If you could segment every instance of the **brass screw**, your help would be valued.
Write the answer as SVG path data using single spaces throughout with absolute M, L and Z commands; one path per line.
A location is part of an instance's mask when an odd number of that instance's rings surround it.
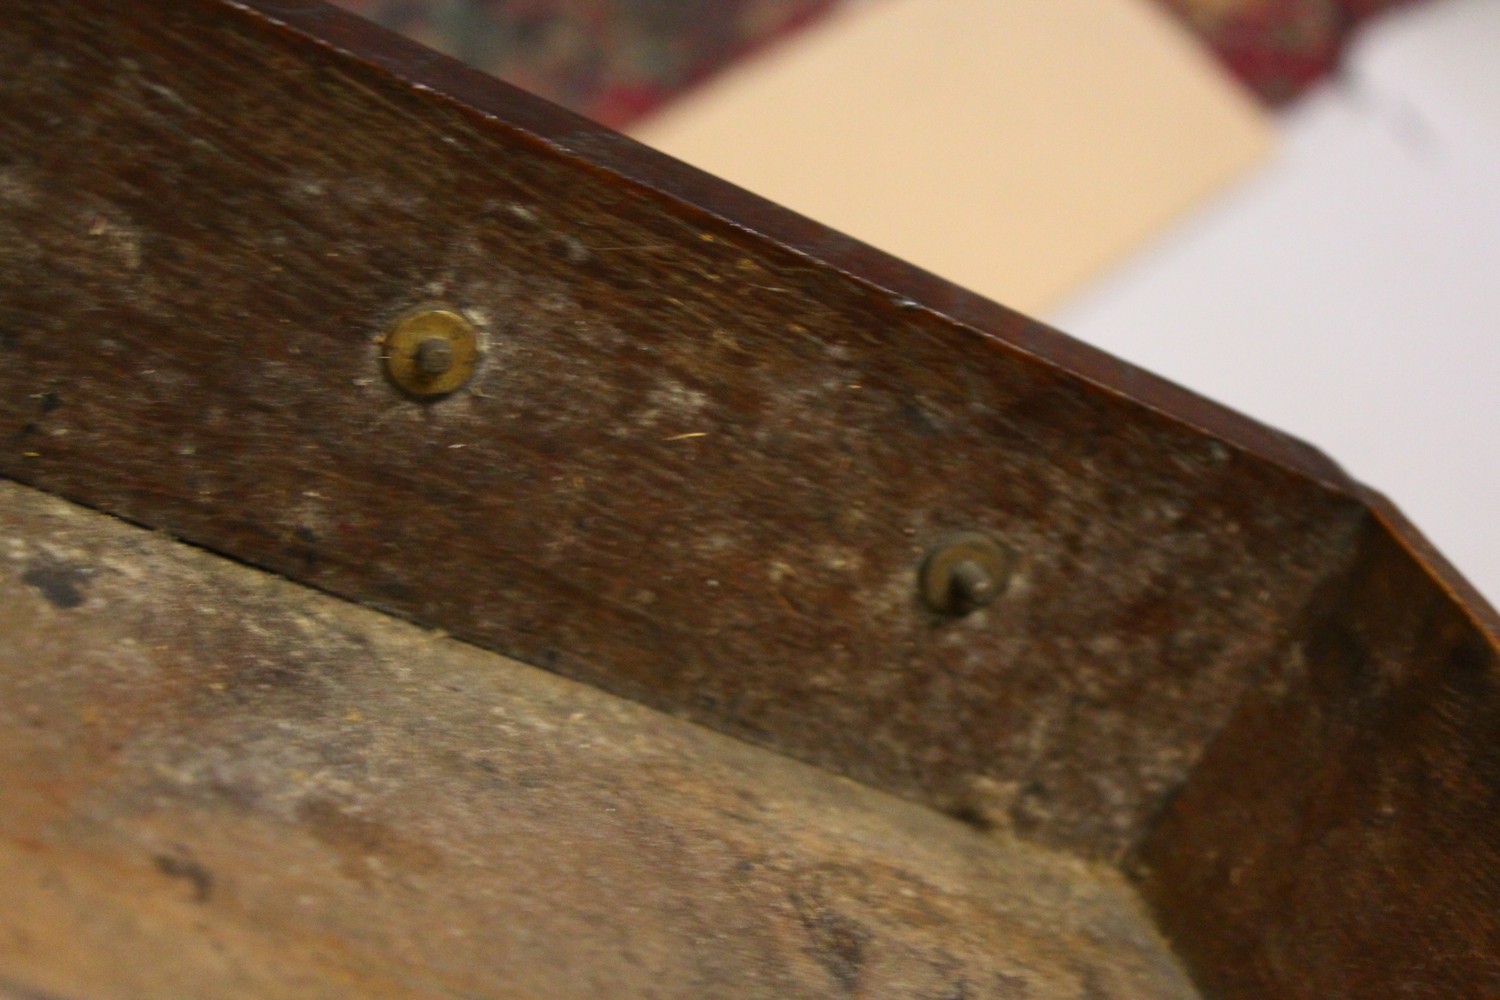
M 999 587 L 988 569 L 979 562 L 972 560 L 966 560 L 953 567 L 950 576 L 950 589 L 955 603 L 966 607 L 978 607 L 991 603 L 998 594 Z
M 456 312 L 445 308 L 427 308 L 407 314 L 396 323 L 383 339 L 381 357 L 387 374 L 393 383 L 412 396 L 430 398 L 452 393 L 466 384 L 472 375 L 478 360 L 478 334 L 473 324 Z
M 930 551 L 920 570 L 920 590 L 925 603 L 934 611 L 954 615 L 964 615 L 996 601 L 1007 589 L 1017 559 L 1013 552 L 981 534 L 971 532 L 950 536 Z
M 454 350 L 447 340 L 439 337 L 433 337 L 424 341 L 418 346 L 415 357 L 417 368 L 430 379 L 445 374 L 452 369 L 454 362 Z

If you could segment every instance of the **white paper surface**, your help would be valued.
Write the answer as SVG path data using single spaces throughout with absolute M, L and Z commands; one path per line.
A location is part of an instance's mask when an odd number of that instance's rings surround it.
M 1318 445 L 1362 480 L 1388 494 L 1491 601 L 1500 600 L 1500 1 L 1437 0 L 1402 11 L 1371 28 L 1348 55 L 1346 72 L 1286 116 L 1282 153 L 1260 175 L 1051 317 L 1062 329 Z

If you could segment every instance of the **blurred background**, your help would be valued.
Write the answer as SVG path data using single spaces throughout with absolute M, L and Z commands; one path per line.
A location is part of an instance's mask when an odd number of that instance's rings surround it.
M 1493 602 L 1500 593 L 1500 375 L 1500 0 L 340 0 L 348 8 L 1079 337 L 1321 447 L 1362 480 L 1387 493 Z

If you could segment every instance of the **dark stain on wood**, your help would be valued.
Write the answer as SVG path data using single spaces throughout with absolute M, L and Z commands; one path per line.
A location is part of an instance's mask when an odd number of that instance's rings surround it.
M 55 607 L 62 611 L 78 607 L 86 601 L 86 588 L 93 574 L 89 568 L 44 559 L 36 562 L 22 574 L 22 581 L 33 588 Z
M 214 879 L 211 871 L 190 857 L 179 853 L 163 853 L 155 856 L 153 860 L 158 870 L 167 877 L 185 881 L 190 886 L 194 902 L 205 904 L 211 901 L 213 895 Z
M 844 994 L 856 994 L 865 960 L 865 952 L 872 935 L 864 926 L 830 908 L 824 901 L 794 892 L 790 899 L 809 939 L 809 952 L 826 970 Z

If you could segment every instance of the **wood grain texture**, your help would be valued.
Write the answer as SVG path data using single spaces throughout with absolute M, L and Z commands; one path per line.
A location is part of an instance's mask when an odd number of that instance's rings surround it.
M 1346 1000 L 1500 996 L 1500 659 L 1491 638 L 1425 574 L 1385 527 L 1372 518 L 1350 571 L 1324 586 L 1279 654 L 1278 682 L 1254 691 L 1152 831 L 1131 867 L 1209 996 L 1237 1000 L 1274 996 L 1288 1000 Z
M 1118 872 L 977 831 L 950 818 L 721 735 L 289 583 L 11 484 L 0 484 L 0 997 L 17 1000 L 413 998 L 879 998 L 883 1000 L 1192 1000 L 1196 995 Z
M 314 2 L 12 0 L 0 31 L 0 473 L 990 826 L 1097 859 L 1123 858 L 1209 997 L 1488 997 L 1497 981 L 1500 628 L 1494 614 L 1382 501 L 1306 448 L 1021 318 Z M 607 872 L 663 869 L 709 887 L 704 898 L 625 878 L 605 893 L 578 872 L 543 866 L 570 903 L 527 896 L 526 914 L 561 940 L 630 931 L 614 900 L 654 906 L 658 971 L 758 907 L 781 922 L 718 965 L 670 966 L 698 987 L 726 970 L 797 992 L 766 969 L 917 996 L 964 996 L 936 949 L 1004 996 L 1001 938 L 1056 919 L 1088 941 L 1140 930 L 1109 903 L 1072 922 L 1052 904 L 1108 878 L 1045 854 L 1015 883 L 978 833 L 886 800 L 861 834 L 819 796 L 874 794 L 629 707 L 609 717 L 635 741 L 583 754 L 496 657 L 445 645 L 457 691 L 411 681 L 426 652 L 349 640 L 341 604 L 309 622 L 166 569 L 173 546 L 98 559 L 35 540 L 58 526 L 17 530 L 9 617 L 10 697 L 28 728 L 0 727 L 9 772 L 57 778 L 0 786 L 20 807 L 0 813 L 62 823 L 6 841 L 10 853 L 67 844 L 39 885 L 35 857 L 8 854 L 9 880 L 86 942 L 167 955 L 235 864 L 257 925 L 326 933 L 319 983 L 459 992 L 477 944 L 430 936 L 493 918 L 455 875 L 435 910 L 420 908 L 425 872 L 531 870 L 477 833 L 495 792 L 478 773 L 496 737 L 467 696 L 502 687 L 554 728 L 519 745 L 600 767 L 601 786 L 576 792 L 563 843 Z M 441 300 L 478 325 L 486 351 L 471 387 L 432 405 L 409 401 L 381 380 L 376 340 L 395 316 Z M 916 570 L 929 545 L 954 530 L 983 530 L 1018 549 L 1021 569 L 1005 600 L 959 621 L 930 615 L 917 600 Z M 401 877 L 306 916 L 272 892 L 287 834 L 328 841 L 315 879 Z M 790 861 L 736 900 L 727 868 L 756 838 L 787 839 L 800 858 L 855 852 L 811 877 Z M 1044 996 L 1152 996 L 1141 980 L 1095 979 L 1034 936 Z M 988 858 L 978 867 L 921 854 L 953 879 L 908 911 L 899 854 L 960 846 Z M 744 818 L 715 795 L 783 767 L 786 826 Z M 428 915 L 414 953 L 360 923 L 372 898 Z M 563 997 L 631 951 L 601 947 L 536 989 Z M 538 839 L 559 817 L 520 806 L 532 771 L 516 762 L 503 794 Z M 409 724 L 372 732 L 337 713 L 348 691 Z M 671 831 L 713 828 L 740 847 L 694 856 Z M 65 987 L 34 954 L 31 981 L 0 980 L 0 995 Z M 267 942 L 243 924 L 213 945 L 249 955 Z M 184 642 L 167 670 L 128 638 Z M 894 948 L 854 976 L 846 959 L 879 941 Z M 394 771 L 415 777 L 402 801 L 378 798 Z M 238 966 L 252 994 L 286 972 Z M 615 782 L 635 796 L 625 817 L 608 819 Z M 221 635 L 210 611 L 226 600 L 240 618 Z M 676 822 L 654 825 L 646 803 L 681 806 Z M 603 697 L 548 681 L 570 707 Z M 434 839 L 430 816 L 454 821 L 457 840 Z M 162 600 L 143 564 L 175 580 Z M 175 802 L 182 825 L 151 826 Z
M 314 3 L 23 1 L 0 27 L 0 397 L 0 473 L 931 804 L 1097 857 L 1119 857 L 1197 761 L 1316 585 L 1345 561 L 1362 509 L 1336 470 L 1308 450 L 972 297 Z M 381 380 L 374 341 L 393 318 L 429 299 L 450 302 L 481 326 L 486 357 L 469 389 L 429 406 L 408 401 Z M 925 549 L 951 530 L 985 530 L 1019 550 L 1021 569 L 1005 601 L 956 622 L 923 610 L 914 578 Z

